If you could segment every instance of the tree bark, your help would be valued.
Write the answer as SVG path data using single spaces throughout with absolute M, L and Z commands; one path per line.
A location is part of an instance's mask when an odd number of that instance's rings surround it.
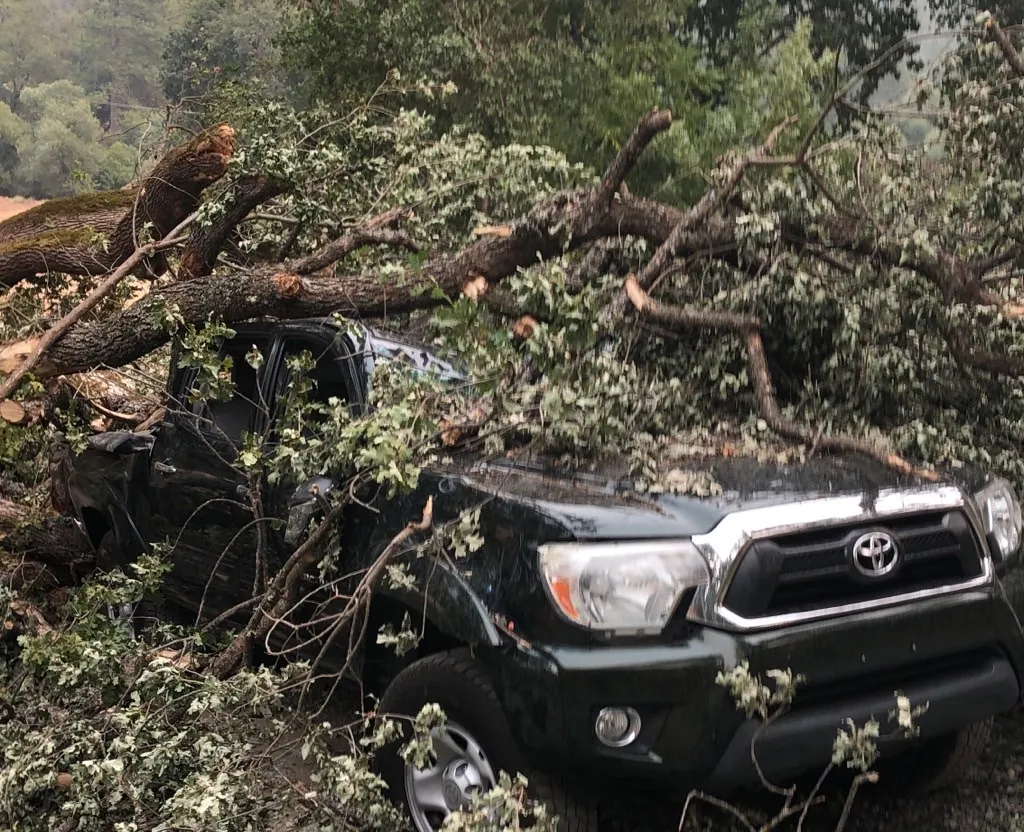
M 295 263 L 260 268 L 238 275 L 212 275 L 201 281 L 173 284 L 151 293 L 131 307 L 99 321 L 79 323 L 54 345 L 35 371 L 42 377 L 86 371 L 102 365 L 121 366 L 165 344 L 172 334 L 158 322 L 164 310 L 174 307 L 186 323 L 199 325 L 213 312 L 229 323 L 267 314 L 286 319 L 317 316 L 338 312 L 353 317 L 375 317 L 438 306 L 437 289 L 449 297 L 457 296 L 468 282 L 483 276 L 491 286 L 544 258 L 550 258 L 597 240 L 632 235 L 660 245 L 688 218 L 686 212 L 646 199 L 618 199 L 596 217 L 590 191 L 562 194 L 511 226 L 509 235 L 484 237 L 458 252 L 435 255 L 398 285 L 386 283 L 374 271 L 343 275 L 298 273 Z M 837 218 L 830 226 L 828 236 L 791 222 L 783 232 L 787 244 L 810 253 L 835 251 L 867 254 L 887 266 L 898 267 L 900 253 L 876 247 L 858 233 L 860 228 Z M 735 223 L 728 217 L 708 218 L 700 227 L 676 233 L 673 249 L 681 257 L 730 249 L 736 238 Z M 918 271 L 943 287 L 957 287 L 971 295 L 971 282 L 938 260 L 931 262 L 903 262 L 903 267 Z M 354 246 L 390 241 L 374 235 L 362 236 L 358 229 L 334 245 L 330 257 L 310 256 L 319 268 L 351 251 Z M 10 365 L 15 354 L 24 354 L 25 341 L 0 349 L 0 365 Z M 560 225 L 569 231 L 563 236 L 550 230 Z
M 49 512 L 37 516 L 20 504 L 0 497 L 0 555 L 7 556 L 0 558 L 0 583 L 15 588 L 37 580 L 53 585 L 66 585 L 74 582 L 90 570 L 94 562 L 94 553 L 87 539 L 69 517 L 61 517 Z
M 220 124 L 198 135 L 186 143 L 171 149 L 142 180 L 124 189 L 48 201 L 0 223 L 0 287 L 10 287 L 23 280 L 33 280 L 40 274 L 103 275 L 119 266 L 147 241 L 142 236 L 147 222 L 153 225 L 153 239 L 160 239 L 197 209 L 202 191 L 223 176 L 234 151 L 234 131 L 228 124 Z M 159 276 L 167 271 L 166 257 L 160 252 L 153 254 L 136 270 L 138 274 Z
M 287 191 L 287 184 L 279 180 L 257 175 L 246 175 L 233 184 L 231 199 L 223 215 L 210 225 L 196 227 L 184 247 L 178 274 L 178 280 L 190 280 L 212 274 L 219 255 L 231 239 L 237 228 L 258 206 Z
M 212 312 L 228 323 L 266 315 L 295 319 L 339 312 L 352 317 L 375 317 L 436 306 L 441 302 L 435 293 L 438 289 L 449 297 L 457 296 L 468 282 L 482 275 L 491 285 L 542 259 L 557 256 L 566 246 L 565 240 L 550 231 L 557 220 L 564 220 L 572 230 L 567 246 L 571 250 L 593 240 L 628 232 L 661 242 L 672 230 L 671 219 L 679 213 L 655 203 L 614 204 L 597 223 L 586 211 L 589 200 L 577 194 L 544 207 L 513 227 L 509 237 L 487 237 L 454 254 L 436 255 L 398 285 L 385 283 L 375 271 L 337 276 L 298 273 L 293 264 L 256 269 L 241 275 L 213 275 L 201 281 L 172 284 L 150 294 L 131 307 L 98 321 L 78 324 L 53 345 L 34 371 L 41 377 L 87 371 L 101 365 L 121 366 L 159 347 L 169 339 L 172 333 L 159 323 L 165 310 L 173 307 L 186 323 L 200 325 Z M 349 235 L 358 245 L 393 241 L 357 231 Z M 708 238 L 706 233 L 683 235 L 694 248 L 701 248 Z M 0 365 L 20 347 L 16 343 L 0 351 Z M 346 245 L 334 249 L 335 259 L 353 248 Z M 319 270 L 324 267 L 324 258 L 309 258 Z

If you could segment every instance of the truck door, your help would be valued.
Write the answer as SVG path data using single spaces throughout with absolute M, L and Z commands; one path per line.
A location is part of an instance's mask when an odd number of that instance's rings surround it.
M 275 420 L 282 410 L 282 402 L 292 378 L 287 361 L 303 352 L 308 352 L 315 363 L 308 375 L 313 385 L 307 396 L 309 401 L 324 404 L 335 398 L 341 407 L 358 410 L 362 401 L 347 343 L 336 330 L 324 327 L 297 328 L 284 331 L 276 354 L 274 378 L 267 378 L 268 394 Z M 302 602 L 288 618 L 302 629 L 297 631 L 287 625 L 275 629 L 269 641 L 278 649 L 284 650 L 301 641 L 315 655 L 320 646 L 310 636 L 319 629 L 311 621 L 329 621 L 328 607 L 334 593 L 320 583 L 315 569 L 301 579 L 299 590 Z M 284 525 L 287 521 L 290 497 L 301 483 L 294 478 L 284 478 L 273 486 L 266 486 L 267 514 L 283 521 L 281 529 L 270 531 L 277 554 L 277 562 L 282 565 L 295 550 L 284 541 Z M 268 432 L 268 454 L 277 437 L 272 427 Z M 316 435 L 319 425 L 314 422 L 305 428 L 312 435 Z
M 150 458 L 152 530 L 157 540 L 171 543 L 173 570 L 163 584 L 168 599 L 207 620 L 251 597 L 256 576 L 257 535 L 245 475 L 235 466 L 244 432 L 258 432 L 268 423 L 260 385 L 274 342 L 272 330 L 242 332 L 225 343 L 220 355 L 230 357 L 234 396 L 226 401 L 191 402 L 188 395 L 195 373 L 180 376 L 164 421 Z M 245 358 L 255 345 L 266 359 L 257 370 Z M 246 620 L 246 612 L 239 614 L 236 623 Z

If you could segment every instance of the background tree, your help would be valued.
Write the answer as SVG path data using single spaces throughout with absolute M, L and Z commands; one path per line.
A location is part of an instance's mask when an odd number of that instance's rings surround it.
M 16 180 L 16 174 L 20 166 L 20 160 L 18 148 L 23 145 L 28 128 L 26 124 L 13 113 L 7 104 L 0 102 L 0 195 L 13 196 L 16 192 L 16 185 L 20 185 Z
M 83 80 L 90 91 L 103 92 L 104 106 L 100 112 L 101 121 L 110 132 L 117 133 L 120 129 L 121 109 L 131 103 L 154 107 L 161 106 L 158 57 L 162 51 L 163 42 L 170 28 L 167 3 L 147 0 L 94 0 L 89 4 L 82 3 L 79 18 L 81 29 L 77 47 Z
M 551 145 L 572 159 L 601 167 L 609 161 L 629 127 L 651 105 L 671 106 L 678 115 L 671 140 L 643 160 L 634 185 L 641 192 L 690 199 L 700 188 L 692 177 L 727 147 L 754 141 L 765 125 L 744 117 L 742 126 L 732 120 L 750 107 L 748 78 L 771 79 L 769 64 L 774 49 L 801 28 L 810 39 L 812 59 L 841 46 L 844 66 L 854 71 L 917 30 L 918 19 L 911 0 L 846 4 L 742 2 L 700 4 L 689 0 L 633 0 L 625 5 L 599 0 L 480 4 L 452 4 L 366 2 L 339 9 L 333 0 L 301 0 L 298 14 L 289 18 L 283 40 L 285 61 L 308 75 L 309 93 L 324 100 L 361 100 L 370 94 L 390 67 L 413 79 L 442 78 L 455 83 L 458 93 L 442 100 L 421 100 L 416 103 L 434 116 L 440 134 L 454 124 L 465 125 L 496 142 L 516 141 Z M 911 44 L 896 50 L 858 87 L 858 101 L 865 102 L 881 79 L 917 48 Z
M 271 83 L 278 95 L 284 92 L 279 84 L 272 83 L 280 72 L 276 41 L 284 12 L 283 4 L 270 0 L 186 0 L 181 11 L 181 22 L 170 31 L 164 42 L 160 74 L 164 94 L 171 103 L 180 104 L 187 101 L 193 106 L 200 105 L 215 85 L 243 81 L 261 81 Z
M 916 0 L 891 0 L 885 3 L 874 0 L 853 0 L 841 3 L 800 0 L 793 2 L 766 2 L 762 0 L 727 0 L 727 2 L 693 4 L 688 13 L 683 37 L 696 42 L 716 65 L 725 67 L 740 57 L 753 44 L 743 39 L 751 27 L 756 28 L 759 38 L 752 54 L 765 55 L 803 20 L 812 26 L 812 54 L 818 57 L 827 50 L 840 54 L 846 66 L 852 69 L 864 67 L 880 58 L 880 65 L 867 76 L 859 87 L 857 100 L 865 104 L 883 79 L 891 73 L 898 73 L 900 62 L 918 52 L 918 45 L 912 42 L 901 43 L 919 31 L 921 3 Z
M 1024 21 L 1024 4 L 1017 0 L 999 0 L 993 3 L 981 2 L 977 0 L 926 0 L 940 26 L 951 29 L 969 26 L 977 15 L 986 11 L 996 16 L 1004 28 L 1018 26 Z
M 689 0 L 633 0 L 625 5 L 597 0 L 482 4 L 411 2 L 398 7 L 381 0 L 355 5 L 341 14 L 330 0 L 308 0 L 288 23 L 282 43 L 286 62 L 307 74 L 310 93 L 319 100 L 359 101 L 369 96 L 392 67 L 411 80 L 444 80 L 454 83 L 456 94 L 441 98 L 423 97 L 415 103 L 433 116 L 439 136 L 457 124 L 479 133 L 491 141 L 549 145 L 564 151 L 571 160 L 597 165 L 605 164 L 641 113 L 655 104 L 672 105 L 678 113 L 698 109 L 717 73 L 702 64 L 695 49 L 681 43 L 672 33 L 681 28 L 690 5 Z M 655 151 L 656 158 L 645 159 L 639 183 L 664 182 L 673 172 L 669 153 Z
M 17 0 L 4 0 L 0 5 L 0 100 L 14 111 L 18 110 L 22 91 L 26 86 L 52 81 L 66 76 L 70 69 L 67 47 L 68 24 L 71 16 L 66 6 L 57 0 L 40 0 L 28 3 Z M 40 32 L 48 33 L 45 39 L 37 37 Z
M 43 197 L 64 196 L 105 186 L 119 187 L 131 179 L 135 171 L 135 153 L 118 141 L 103 142 L 103 130 L 93 114 L 85 91 L 65 80 L 25 88 L 22 93 L 20 111 L 22 117 L 0 114 L 0 136 L 5 136 L 7 151 L 0 159 L 0 170 L 4 167 L 4 158 L 10 166 L 5 190 L 9 193 Z

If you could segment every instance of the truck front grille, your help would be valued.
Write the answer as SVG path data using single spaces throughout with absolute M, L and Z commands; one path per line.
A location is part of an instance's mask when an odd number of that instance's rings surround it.
M 871 525 L 851 524 L 771 537 L 753 542 L 742 556 L 724 599 L 725 608 L 748 619 L 827 609 L 853 603 L 879 600 L 908 593 L 965 583 L 984 574 L 981 550 L 965 515 L 959 509 L 885 519 Z M 857 541 L 869 532 L 885 532 L 895 541 L 899 556 L 890 572 L 877 576 L 866 575 L 855 568 L 853 549 Z

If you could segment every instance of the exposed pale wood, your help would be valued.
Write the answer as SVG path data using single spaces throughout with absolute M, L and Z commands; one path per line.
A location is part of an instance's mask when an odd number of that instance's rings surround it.
M 10 400 L 0 402 L 0 419 L 10 424 L 21 424 L 27 419 L 27 412 L 25 408 L 17 402 Z

